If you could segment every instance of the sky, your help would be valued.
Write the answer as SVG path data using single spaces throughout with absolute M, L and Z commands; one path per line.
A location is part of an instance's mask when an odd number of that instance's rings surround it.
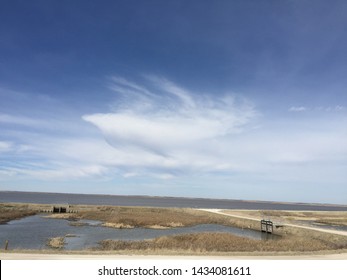
M 286 0 L 280 1 L 230 0 L 120 1 L 63 1 L 32 1 L 2 0 L 0 12 L 0 190 L 216 198 L 296 202 L 309 202 L 347 204 L 347 1 L 327 1 Z

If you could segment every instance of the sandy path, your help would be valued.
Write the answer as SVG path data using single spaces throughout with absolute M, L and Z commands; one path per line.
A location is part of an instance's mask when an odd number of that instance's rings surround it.
M 7 252 L 5 253 L 0 253 L 0 259 L 3 260 L 175 260 L 179 259 L 190 260 L 256 260 L 347 260 L 347 253 L 333 254 L 304 255 L 291 255 L 287 256 L 275 255 L 241 256 L 236 255 L 232 256 L 174 256 L 152 255 L 132 255 L 90 254 L 53 254 L 31 253 L 17 253 Z
M 286 226 L 308 229 L 318 231 L 323 232 L 340 235 L 347 236 L 347 231 L 342 231 L 330 229 L 326 229 L 308 226 L 299 225 L 290 223 L 281 223 L 281 225 Z M 250 217 L 247 215 L 233 214 L 220 212 L 225 210 L 223 209 L 198 209 L 200 210 L 218 214 L 228 216 L 245 219 L 256 221 L 259 221 L 259 223 L 261 219 L 259 218 L 254 218 Z

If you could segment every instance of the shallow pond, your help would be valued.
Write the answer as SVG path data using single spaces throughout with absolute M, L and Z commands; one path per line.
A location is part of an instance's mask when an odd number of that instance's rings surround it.
M 190 233 L 211 232 L 225 232 L 253 239 L 271 239 L 277 236 L 253 230 L 214 224 L 204 224 L 193 226 L 168 229 L 149 229 L 145 228 L 119 229 L 103 227 L 99 221 L 81 220 L 77 221 L 84 226 L 72 226 L 73 222 L 67 220 L 46 218 L 42 215 L 35 215 L 18 220 L 10 221 L 9 223 L 0 225 L 0 243 L 2 248 L 7 240 L 9 240 L 9 249 L 50 249 L 46 244 L 48 238 L 61 236 L 65 236 L 66 244 L 63 249 L 70 250 L 80 250 L 97 246 L 99 241 L 107 239 L 122 240 L 138 240 L 151 239 L 166 235 L 173 235 Z
M 311 226 L 312 226 L 325 229 L 330 229 L 340 231 L 347 231 L 347 226 L 341 225 L 333 225 L 322 223 L 314 222 L 310 222 L 312 223 L 307 223 Z

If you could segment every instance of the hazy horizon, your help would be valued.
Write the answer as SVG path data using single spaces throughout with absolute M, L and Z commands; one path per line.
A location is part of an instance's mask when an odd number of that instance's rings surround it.
M 182 199 L 213 200 L 223 200 L 238 201 L 267 203 L 286 204 L 296 204 L 329 205 L 343 206 L 347 206 L 347 204 L 331 203 L 318 202 L 310 201 L 312 202 L 290 201 L 286 201 L 264 200 L 240 199 L 229 198 L 207 197 L 183 196 L 164 196 L 140 194 L 134 194 L 130 195 L 124 194 L 118 194 L 96 193 L 89 193 L 67 192 L 61 192 L 57 191 L 53 192 L 39 191 L 25 191 L 9 190 L 3 189 L 5 190 L 0 190 L 0 192 L 15 193 L 29 193 L 33 194 L 37 193 L 48 194 L 71 195 L 102 196 L 128 197 L 137 197 L 160 198 L 173 198 Z

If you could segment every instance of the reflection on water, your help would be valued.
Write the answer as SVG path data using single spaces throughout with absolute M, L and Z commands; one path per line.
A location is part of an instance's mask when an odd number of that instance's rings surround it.
M 326 229 L 328 229 L 340 231 L 347 231 L 347 226 L 343 225 L 337 225 L 321 223 L 312 221 L 313 222 L 305 222 L 301 223 L 304 224 L 315 227 Z
M 137 240 L 152 239 L 160 236 L 169 235 L 190 233 L 209 232 L 225 232 L 253 239 L 262 239 L 275 238 L 275 236 L 253 230 L 212 224 L 203 224 L 194 226 L 168 229 L 149 229 L 143 228 L 123 229 L 119 229 L 103 227 L 99 221 L 81 220 L 77 222 L 84 226 L 73 226 L 70 221 L 59 219 L 53 219 L 45 218 L 41 215 L 37 215 L 24 218 L 20 220 L 15 220 L 8 223 L 0 225 L 0 243 L 2 247 L 6 240 L 9 240 L 9 249 L 46 249 L 50 248 L 46 244 L 48 238 L 60 236 L 65 236 L 66 242 L 65 249 L 70 250 L 79 250 L 97 246 L 98 242 L 105 239 L 124 240 Z

